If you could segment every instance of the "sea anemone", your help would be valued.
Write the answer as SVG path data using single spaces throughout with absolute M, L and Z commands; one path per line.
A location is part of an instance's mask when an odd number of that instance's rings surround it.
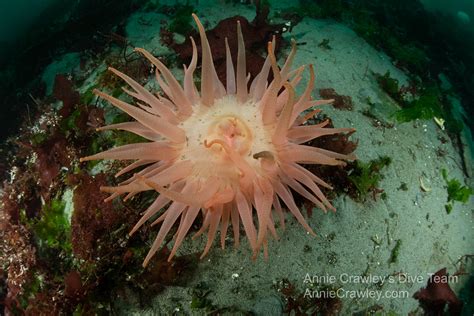
M 145 137 L 149 142 L 129 144 L 107 150 L 81 159 L 81 161 L 100 159 L 136 160 L 115 175 L 119 176 L 140 167 L 140 171 L 116 187 L 102 187 L 101 190 L 112 194 L 106 201 L 126 193 L 126 199 L 146 190 L 155 190 L 160 193 L 130 232 L 130 236 L 148 220 L 170 204 L 151 225 L 161 224 L 158 234 L 143 264 L 147 265 L 155 253 L 161 248 L 165 238 L 177 221 L 179 222 L 169 260 L 173 257 L 199 214 L 202 214 L 202 226 L 195 237 L 207 231 L 207 241 L 201 258 L 207 254 L 219 228 L 222 248 L 224 248 L 228 225 L 232 223 L 235 246 L 239 245 L 240 221 L 243 226 L 255 259 L 263 248 L 265 257 L 268 256 L 268 233 L 277 239 L 275 216 L 279 217 L 280 225 L 284 228 L 284 217 L 280 200 L 310 234 L 314 234 L 299 210 L 292 195 L 290 188 L 323 210 L 335 210 L 318 186 L 332 187 L 299 164 L 345 165 L 344 160 L 352 160 L 356 157 L 302 144 L 317 137 L 354 131 L 350 128 L 325 128 L 329 121 L 307 126 L 306 121 L 320 111 L 316 106 L 330 103 L 331 100 L 312 100 L 311 95 L 315 79 L 313 67 L 309 66 L 309 82 L 301 96 L 295 96 L 295 86 L 300 82 L 305 66 L 290 70 L 296 51 L 296 43 L 292 41 L 292 49 L 283 67 L 279 69 L 274 52 L 275 41 L 268 43 L 268 55 L 260 72 L 250 84 L 246 69 L 245 46 L 240 26 L 237 22 L 238 53 L 235 71 L 227 39 L 224 44 L 226 49 L 226 87 L 218 79 L 205 31 L 197 16 L 192 14 L 201 35 L 202 61 L 200 92 L 195 85 L 193 75 L 197 65 L 198 54 L 195 42 L 191 39 L 193 50 L 192 59 L 188 67 L 184 66 L 184 81 L 182 86 L 161 61 L 142 48 L 135 48 L 156 67 L 156 79 L 164 94 L 153 94 L 128 76 L 113 68 L 108 68 L 134 90 L 123 89 L 137 102 L 134 106 L 100 91 L 94 93 L 133 117 L 136 121 L 108 125 L 98 130 L 120 129 Z M 257 215 L 258 231 L 254 221 L 254 211 Z M 270 68 L 274 79 L 268 83 Z

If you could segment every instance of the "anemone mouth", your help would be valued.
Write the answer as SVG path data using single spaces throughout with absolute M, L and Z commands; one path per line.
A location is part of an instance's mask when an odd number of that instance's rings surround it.
M 223 140 L 228 146 L 241 155 L 246 155 L 249 151 L 251 147 L 253 138 L 251 129 L 247 125 L 241 118 L 235 115 L 227 115 L 215 119 L 209 126 L 208 135 L 205 139 L 205 142 L 211 142 L 215 140 Z
M 212 106 L 206 106 L 199 103 L 195 105 L 195 112 L 178 126 L 187 131 L 186 136 L 187 141 L 182 148 L 181 154 L 179 159 L 192 161 L 196 166 L 197 173 L 201 175 L 211 175 L 218 170 L 228 176 L 233 169 L 237 175 L 241 173 L 234 163 L 236 157 L 253 167 L 258 167 L 259 163 L 251 157 L 256 153 L 263 151 L 276 151 L 271 143 L 271 135 L 273 131 L 273 126 L 263 126 L 259 103 L 249 100 L 242 102 L 238 101 L 236 95 L 228 95 L 216 100 Z M 234 158 L 231 160 L 231 151 Z

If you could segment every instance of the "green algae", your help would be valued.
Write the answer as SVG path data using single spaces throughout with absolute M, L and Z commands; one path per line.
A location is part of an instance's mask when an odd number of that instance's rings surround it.
M 72 247 L 70 239 L 70 232 L 71 226 L 65 211 L 66 207 L 66 203 L 59 199 L 53 199 L 42 208 L 40 217 L 35 219 L 27 220 L 29 225 L 33 231 L 41 250 L 41 248 L 50 248 L 63 251 L 68 254 L 72 252 Z
M 399 90 L 400 90 L 399 82 L 398 80 L 391 77 L 390 72 L 391 71 L 387 71 L 384 75 L 379 74 L 375 74 L 376 79 L 379 85 L 382 89 L 383 90 L 396 101 L 400 101 L 400 94 Z
M 383 175 L 381 174 L 381 170 L 391 164 L 391 158 L 387 156 L 382 156 L 377 159 L 365 162 L 358 160 L 355 163 L 355 167 L 351 174 L 348 176 L 350 181 L 354 184 L 358 192 L 358 198 L 362 201 L 364 201 L 370 192 L 374 192 L 374 190 L 377 190 L 380 180 L 383 179 Z
M 400 253 L 400 249 L 402 245 L 402 241 L 399 239 L 397 239 L 394 248 L 392 249 L 391 254 L 389 259 L 389 263 L 396 263 L 398 262 L 398 258 Z
M 179 4 L 175 8 L 176 10 L 172 18 L 172 20 L 169 26 L 169 31 L 183 35 L 187 35 L 193 30 L 191 14 L 196 12 L 196 9 L 192 5 L 186 4 L 183 5 Z
M 428 120 L 437 117 L 445 117 L 444 112 L 440 101 L 441 97 L 440 91 L 435 87 L 429 87 L 424 90 L 420 96 L 420 97 L 406 104 L 403 109 L 400 110 L 395 113 L 395 117 L 398 122 L 407 122 L 412 121 L 416 119 Z
M 464 204 L 468 202 L 470 197 L 474 192 L 472 188 L 468 186 L 462 185 L 460 181 L 454 178 L 448 179 L 447 169 L 442 169 L 442 176 L 446 183 L 446 185 L 448 196 L 447 204 L 445 204 L 445 210 L 449 215 L 452 211 L 454 202 L 459 202 Z

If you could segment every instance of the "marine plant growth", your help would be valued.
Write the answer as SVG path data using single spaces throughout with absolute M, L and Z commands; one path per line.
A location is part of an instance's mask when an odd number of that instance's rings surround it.
M 474 192 L 472 188 L 468 186 L 462 185 L 460 181 L 454 178 L 450 179 L 448 177 L 447 170 L 443 168 L 442 172 L 442 176 L 446 183 L 446 185 L 448 196 L 447 204 L 445 204 L 446 213 L 450 214 L 453 208 L 453 203 L 457 201 L 466 204 L 469 200 L 470 196 L 474 194 Z

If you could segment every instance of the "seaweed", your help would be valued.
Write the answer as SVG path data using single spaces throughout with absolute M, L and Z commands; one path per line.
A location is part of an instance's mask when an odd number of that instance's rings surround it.
M 355 19 L 352 27 L 357 34 L 364 39 L 373 46 L 380 46 L 379 44 L 382 37 L 380 36 L 383 31 L 383 29 L 376 19 L 374 19 L 370 11 L 364 10 L 355 13 Z
M 403 182 L 402 181 L 400 185 L 397 189 L 397 190 L 408 191 L 408 187 L 407 183 Z
M 391 77 L 389 70 L 383 75 L 379 74 L 375 74 L 376 79 L 380 87 L 403 108 L 397 111 L 393 115 L 399 123 L 409 122 L 417 119 L 428 120 L 436 117 L 445 119 L 447 130 L 452 133 L 459 133 L 462 129 L 463 123 L 453 117 L 450 104 L 446 94 L 448 93 L 442 90 L 435 82 L 426 83 L 412 82 L 407 86 L 400 86 L 398 80 Z M 411 101 L 406 101 L 406 94 L 410 93 L 415 99 Z
M 0 271 L 5 284 L 5 288 L 1 296 L 5 295 L 0 304 L 3 305 L 5 314 L 21 315 L 27 305 L 27 299 L 22 298 L 33 296 L 38 288 L 33 272 L 37 264 L 36 250 L 33 244 L 26 226 L 19 223 L 13 223 L 11 218 L 6 214 L 0 213 L 0 240 L 2 241 L 0 255 Z
M 383 175 L 380 173 L 383 168 L 391 164 L 391 158 L 387 156 L 383 156 L 376 159 L 368 162 L 364 162 L 359 160 L 355 162 L 352 171 L 348 177 L 350 181 L 354 184 L 358 191 L 357 198 L 359 200 L 364 201 L 369 193 L 372 192 L 374 199 L 377 193 L 381 193 L 384 191 L 380 189 L 379 190 L 378 186 L 381 179 L 383 179 Z
M 332 190 L 321 188 L 325 196 L 330 200 L 340 193 L 347 193 L 352 196 L 355 196 L 356 189 L 353 183 L 349 180 L 348 175 L 354 163 L 350 163 L 346 166 L 335 166 L 306 164 L 302 166 L 320 178 L 324 178 L 333 188 Z M 355 132 L 349 132 L 339 134 L 322 136 L 309 141 L 303 144 L 303 145 L 315 147 L 339 153 L 346 155 L 354 152 L 358 145 L 358 141 L 354 141 L 350 140 L 350 136 Z M 298 206 L 306 206 L 308 215 L 311 215 L 311 210 L 315 207 L 312 203 L 303 198 L 301 198 L 299 194 L 295 194 L 295 200 Z M 326 127 L 331 128 L 335 127 L 329 117 L 321 115 L 316 118 L 312 118 L 307 121 L 308 126 L 320 123 L 325 120 L 329 121 Z
M 39 185 L 38 189 L 41 196 L 48 203 L 50 199 L 54 195 L 55 191 L 59 189 L 55 184 L 60 183 L 60 176 L 65 167 L 68 168 L 71 164 L 71 160 L 73 159 L 74 153 L 65 137 L 57 129 L 52 135 L 48 135 L 48 139 L 42 142 L 40 146 L 27 146 L 35 152 L 37 156 L 37 160 L 33 167 L 35 173 L 38 178 L 37 180 Z
M 447 311 L 447 315 L 461 315 L 463 303 L 456 295 L 449 285 L 448 280 L 449 276 L 446 272 L 446 267 L 433 274 L 429 274 L 429 278 L 426 287 L 419 290 L 412 296 L 419 301 L 420 306 L 422 307 L 426 315 L 444 315 L 446 312 L 446 305 L 448 306 Z
M 372 102 L 371 101 L 369 97 L 366 102 L 369 104 L 369 108 L 364 109 L 361 113 L 365 116 L 369 118 L 371 121 L 372 126 L 376 127 L 377 128 L 390 128 L 390 129 L 394 127 L 394 123 L 390 123 L 379 117 L 373 113 L 374 110 L 376 106 L 376 104 Z
M 38 244 L 40 249 L 45 247 L 57 249 L 65 252 L 66 253 L 71 253 L 72 248 L 70 238 L 70 224 L 66 213 L 65 212 L 65 204 L 62 200 L 56 199 L 52 199 L 48 204 L 43 207 L 39 218 L 28 221 L 35 235 L 38 240 Z
M 446 183 L 447 187 L 447 191 L 448 195 L 447 204 L 445 204 L 446 213 L 450 214 L 452 210 L 454 201 L 460 202 L 464 204 L 468 202 L 471 195 L 474 195 L 474 191 L 471 187 L 462 185 L 459 180 L 455 179 L 456 178 L 448 179 L 447 169 L 442 169 L 442 176 Z
M 441 94 L 437 87 L 430 87 L 423 90 L 419 98 L 408 103 L 400 110 L 395 113 L 395 117 L 398 122 L 408 122 L 417 119 L 429 120 L 435 117 L 445 117 L 441 102 Z
M 169 31 L 183 35 L 187 35 L 193 28 L 191 23 L 192 21 L 191 14 L 196 12 L 195 8 L 191 5 L 187 4 L 177 4 L 175 7 L 175 11 L 173 17 L 172 15 L 172 20 L 169 26 Z
M 94 314 L 94 311 L 100 309 L 96 303 L 102 301 L 93 297 L 109 284 L 117 285 L 124 279 L 119 279 L 114 283 L 110 281 L 122 270 L 122 253 L 126 250 L 115 242 L 109 244 L 108 239 L 87 230 L 102 225 L 102 231 L 109 232 L 106 228 L 112 221 L 102 220 L 101 216 L 86 217 L 86 232 L 74 228 L 70 223 L 65 202 L 59 199 L 65 186 L 74 186 L 78 183 L 71 180 L 71 169 L 56 169 L 56 164 L 60 165 L 60 154 L 75 156 L 73 152 L 66 151 L 60 145 L 64 137 L 57 128 L 52 134 L 44 134 L 49 137 L 40 148 L 32 147 L 38 156 L 35 166 L 24 164 L 21 159 L 17 163 L 15 181 L 6 187 L 2 198 L 5 207 L 0 214 L 0 239 L 4 241 L 1 246 L 6 251 L 0 254 L 1 269 L 8 271 L 8 277 L 14 286 L 7 285 L 6 311 L 21 314 L 37 315 L 46 314 L 71 314 L 75 309 L 83 310 L 87 314 Z M 92 233 L 102 243 L 94 249 L 94 261 L 82 261 L 80 256 L 74 256 L 71 236 Z M 99 191 L 97 187 L 89 185 L 90 190 L 83 196 L 77 189 L 73 197 L 91 201 Z M 128 222 L 124 219 L 133 218 L 126 211 L 116 212 L 114 207 L 114 214 L 105 214 L 116 217 L 123 215 L 121 222 Z M 75 206 L 75 211 L 81 216 L 87 211 L 85 207 L 92 204 L 81 204 Z M 136 259 L 129 263 L 135 271 L 140 259 Z M 29 149 L 29 155 L 19 154 L 28 157 L 32 154 L 31 147 L 20 147 L 20 153 L 25 149 Z M 98 209 L 103 209 L 102 202 L 103 196 L 99 196 Z M 91 252 L 83 242 L 84 252 Z M 8 256 L 11 260 L 4 260 L 4 256 Z M 106 234 L 114 237 L 113 232 Z M 61 165 L 70 167 L 69 163 Z M 60 147 L 63 151 L 55 150 Z
M 396 263 L 398 262 L 398 258 L 400 253 L 400 249 L 402 244 L 402 242 L 399 238 L 398 241 L 397 239 L 395 245 L 393 248 L 391 252 L 390 257 L 388 261 L 391 265 L 391 263 Z
M 401 68 L 406 68 L 416 72 L 417 73 L 423 73 L 427 68 L 429 60 L 424 50 L 418 47 L 413 43 L 403 44 L 397 39 L 394 37 L 389 37 L 387 41 L 388 49 L 389 54 L 397 61 L 397 66 Z
M 75 106 L 80 103 L 80 95 L 74 88 L 74 84 L 65 74 L 59 74 L 55 76 L 53 92 L 53 96 L 58 100 L 62 101 L 63 105 L 59 112 L 61 116 L 65 117 L 69 116 Z
M 111 233 L 126 223 L 130 223 L 130 219 L 127 219 L 123 210 L 119 212 L 116 207 L 111 203 L 104 203 L 103 201 L 106 195 L 98 189 L 107 184 L 106 178 L 104 174 L 99 174 L 93 178 L 85 174 L 81 173 L 74 176 L 74 179 L 70 179 L 71 184 L 76 184 L 77 186 L 74 191 L 73 204 L 74 202 L 74 211 L 72 217 L 72 232 L 71 236 L 73 253 L 78 258 L 94 261 L 102 256 L 114 247 L 108 243 Z M 100 244 L 102 247 L 96 247 Z
M 72 113 L 61 121 L 60 126 L 62 133 L 66 135 L 72 131 L 74 131 L 78 128 L 78 124 L 76 124 L 76 122 L 80 117 L 83 111 L 79 108 L 77 108 L 72 111 Z
M 319 92 L 320 96 L 325 99 L 333 99 L 334 101 L 332 104 L 334 108 L 341 110 L 349 110 L 349 111 L 353 109 L 353 105 L 352 98 L 349 96 L 343 95 L 339 95 L 334 89 L 330 88 L 326 88 L 324 89 L 320 89 Z
M 330 50 L 333 48 L 329 45 L 330 41 L 330 40 L 326 38 L 322 40 L 318 45 L 318 47 L 324 48 L 325 49 Z
M 383 306 L 376 304 L 374 304 L 362 310 L 357 311 L 352 314 L 352 316 L 398 316 L 400 315 L 391 310 L 385 311 Z
M 400 93 L 399 80 L 395 79 L 390 76 L 390 71 L 388 71 L 383 75 L 379 74 L 375 74 L 376 80 L 383 91 L 384 91 L 391 97 L 398 102 L 402 101 L 403 103 L 403 100 Z
M 22 295 L 19 299 L 19 305 L 20 305 L 22 309 L 26 309 L 29 305 L 29 301 L 34 299 L 41 291 L 41 289 L 44 285 L 39 275 L 34 274 L 31 278 L 28 283 L 24 286 Z
M 106 56 L 105 63 L 108 67 L 111 67 L 125 73 L 139 83 L 148 78 L 150 71 L 150 65 L 143 59 L 135 55 L 135 52 L 129 52 L 128 48 L 133 48 L 127 39 L 116 35 L 117 36 L 111 36 L 113 41 L 119 41 L 120 50 L 112 53 Z M 117 97 L 125 92 L 121 89 L 124 85 L 122 79 L 107 69 L 106 69 L 98 74 L 97 84 L 89 88 L 86 92 L 86 101 L 91 98 L 90 92 L 93 92 L 94 87 L 99 86 L 103 89 L 107 89 L 112 96 Z
M 66 297 L 74 301 L 78 302 L 84 297 L 85 293 L 85 288 L 81 279 L 81 276 L 79 272 L 75 270 L 72 270 L 66 274 L 64 278 L 64 282 L 65 286 L 64 293 L 65 297 Z
M 121 88 L 122 84 L 122 79 L 120 78 L 110 71 L 106 70 L 105 70 L 99 74 L 97 79 L 98 83 L 97 85 L 103 88 L 109 89 L 111 91 L 116 91 L 116 90 Z M 121 62 L 120 61 L 112 60 L 107 61 L 107 62 L 110 67 L 118 68 L 120 69 Z M 115 92 L 115 97 L 117 97 L 117 92 Z
M 263 3 L 256 6 L 256 15 L 253 21 L 248 21 L 244 16 L 235 16 L 219 21 L 215 28 L 206 31 L 206 36 L 212 49 L 214 63 L 218 77 L 225 87 L 226 81 L 226 54 L 225 45 L 223 45 L 224 38 L 228 39 L 230 51 L 237 51 L 237 36 L 236 29 L 237 21 L 240 22 L 242 33 L 245 34 L 244 38 L 246 53 L 246 62 L 247 72 L 250 73 L 251 79 L 256 77 L 260 71 L 265 61 L 264 56 L 267 50 L 267 43 L 272 40 L 274 35 L 276 39 L 275 54 L 278 54 L 283 41 L 281 34 L 284 24 L 271 24 L 267 21 L 269 10 L 268 6 Z M 168 30 L 162 31 L 160 35 L 163 42 L 173 50 L 182 62 L 188 63 L 191 59 L 192 55 L 192 47 L 190 37 L 199 38 L 198 32 L 194 29 L 186 35 L 186 40 L 182 43 L 176 43 Z M 198 41 L 197 46 L 199 56 L 202 50 Z M 232 58 L 235 65 L 237 58 L 236 54 L 233 54 Z
M 207 296 L 211 293 L 211 291 L 206 283 L 200 281 L 192 291 L 192 300 L 190 304 L 191 309 L 197 311 L 209 313 L 216 310 L 217 308 Z
M 329 294 L 337 292 L 337 289 L 324 284 L 316 284 L 310 283 L 311 288 L 307 287 L 305 291 L 298 291 L 295 285 L 287 279 L 284 279 L 277 282 L 275 285 L 276 290 L 281 294 L 284 302 L 286 302 L 284 313 L 290 315 L 339 315 L 342 309 L 342 300 L 336 295 L 321 295 L 321 297 L 312 296 L 311 292 L 315 290 L 321 293 L 325 292 Z
M 84 172 L 70 175 L 68 182 L 70 186 L 76 186 L 73 197 L 74 211 L 72 218 L 71 230 L 72 250 L 75 258 L 82 259 L 77 269 L 69 272 L 65 277 L 66 290 L 64 293 L 74 302 L 77 310 L 91 310 L 97 312 L 103 309 L 103 302 L 110 302 L 110 291 L 120 291 L 124 285 L 131 287 L 136 291 L 144 303 L 148 302 L 147 298 L 161 291 L 168 285 L 184 285 L 185 279 L 194 272 L 198 256 L 194 254 L 183 256 L 177 256 L 173 262 L 168 262 L 169 250 L 165 246 L 161 251 L 160 255 L 155 258 L 146 269 L 136 268 L 148 250 L 146 240 L 149 235 L 145 227 L 145 233 L 138 233 L 129 239 L 125 237 L 126 231 L 136 219 L 137 214 L 132 211 L 140 205 L 146 202 L 147 198 L 137 199 L 130 202 L 103 203 L 104 195 L 98 188 L 108 182 L 104 174 L 100 173 L 93 178 Z
M 99 86 L 97 85 L 92 85 L 92 86 L 88 88 L 85 92 L 81 94 L 80 102 L 83 104 L 87 105 L 91 104 L 94 99 L 96 96 L 93 91 Z
M 30 142 L 32 146 L 40 146 L 48 139 L 48 135 L 43 131 L 39 131 L 35 133 L 32 133 L 30 137 Z
M 29 272 L 31 276 L 23 287 L 21 296 L 19 297 L 20 309 L 30 315 L 47 313 L 56 314 L 61 310 L 65 312 L 73 308 L 69 301 L 63 298 L 61 292 L 61 282 L 63 278 L 63 274 L 67 272 L 73 264 L 73 260 L 70 233 L 71 228 L 66 211 L 66 203 L 59 199 L 53 199 L 43 207 L 36 218 L 28 218 L 24 211 L 21 212 L 21 221 L 31 234 L 31 239 L 35 242 L 36 254 L 36 264 L 30 268 Z
M 387 26 L 386 20 L 380 17 L 390 12 L 397 13 L 398 9 L 389 5 L 383 5 L 379 8 L 378 5 L 366 5 L 359 3 L 359 7 L 348 8 L 344 8 L 345 15 L 350 17 L 351 25 L 355 32 L 373 46 L 383 49 L 394 59 L 398 68 L 407 69 L 425 77 L 430 61 L 425 51 L 417 40 L 408 38 L 403 34 L 394 31 L 394 29 Z M 410 10 L 407 6 L 406 10 Z M 376 12 L 381 10 L 384 12 Z

